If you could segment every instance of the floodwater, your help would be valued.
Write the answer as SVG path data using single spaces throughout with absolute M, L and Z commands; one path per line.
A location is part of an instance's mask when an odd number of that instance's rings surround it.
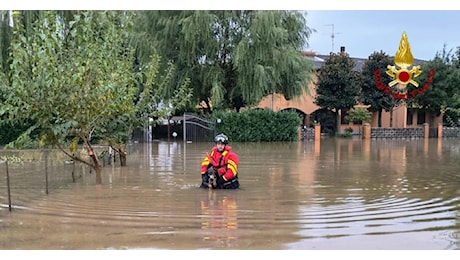
M 10 212 L 7 193 L 6 164 L 0 164 L 0 249 L 252 249 L 312 249 L 331 250 L 336 249 L 375 250 L 386 249 L 460 250 L 460 139 L 374 140 L 348 139 L 324 139 L 316 143 L 312 141 L 285 143 L 230 143 L 240 158 L 240 190 L 210 190 L 198 188 L 201 180 L 199 172 L 201 160 L 213 143 L 185 143 L 177 141 L 129 145 L 128 167 L 120 167 L 116 162 L 104 167 L 102 185 L 95 185 L 95 175 L 81 164 L 65 164 L 66 157 L 57 152 L 23 151 L 15 153 L 25 159 L 23 164 L 8 164 L 10 178 L 12 207 Z M 72 181 L 72 170 L 77 178 Z

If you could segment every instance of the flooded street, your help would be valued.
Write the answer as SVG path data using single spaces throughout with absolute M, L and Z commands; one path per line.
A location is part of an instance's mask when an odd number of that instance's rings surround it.
M 177 141 L 129 145 L 128 167 L 121 167 L 117 164 L 104 166 L 102 185 L 95 185 L 95 174 L 81 164 L 65 164 L 66 157 L 55 150 L 47 155 L 42 151 L 19 151 L 26 161 L 22 164 L 9 164 L 12 210 L 8 208 L 5 164 L 0 164 L 0 249 L 276 249 L 396 249 L 430 249 L 449 250 L 460 249 L 460 139 L 393 140 L 323 139 L 318 144 L 311 141 L 287 143 L 229 143 L 240 157 L 239 180 L 242 187 L 238 190 L 208 190 L 199 188 L 201 180 L 199 171 L 202 158 L 212 147 L 213 143 L 185 143 Z M 48 175 L 49 194 L 46 194 L 45 171 Z M 78 178 L 72 182 L 72 170 Z

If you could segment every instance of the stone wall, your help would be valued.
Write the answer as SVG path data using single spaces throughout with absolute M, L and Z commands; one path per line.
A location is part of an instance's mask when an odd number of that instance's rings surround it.
M 413 139 L 424 138 L 424 129 L 422 128 L 371 128 L 371 132 L 370 134 L 371 139 L 378 139 L 383 138 L 394 139 L 398 138 L 405 139 Z
M 315 129 L 313 128 L 303 128 L 301 134 L 301 139 L 302 141 L 307 140 L 314 140 L 315 136 Z
M 392 128 L 372 127 L 371 128 L 369 124 L 365 124 L 363 128 L 362 138 L 379 139 L 410 139 L 433 138 L 456 138 L 460 137 L 460 127 L 443 127 L 439 125 L 435 128 L 429 128 L 427 123 L 423 127 L 413 128 Z M 301 132 L 301 140 L 315 140 L 315 128 L 303 128 Z M 317 131 L 319 131 L 320 127 L 316 127 Z
M 443 127 L 443 137 L 460 137 L 460 127 Z

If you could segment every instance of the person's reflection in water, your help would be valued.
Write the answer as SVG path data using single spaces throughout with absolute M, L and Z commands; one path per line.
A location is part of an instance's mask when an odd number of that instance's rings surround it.
M 237 234 L 236 232 L 238 228 L 237 217 L 237 200 L 230 195 L 232 194 L 221 194 L 217 191 L 210 190 L 207 197 L 201 200 L 201 210 L 203 218 L 201 226 L 204 232 L 203 240 L 222 241 L 229 241 L 237 239 Z

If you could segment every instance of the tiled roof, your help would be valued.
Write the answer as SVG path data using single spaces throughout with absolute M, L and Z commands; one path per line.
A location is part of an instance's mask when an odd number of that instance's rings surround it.
M 329 57 L 329 55 L 317 55 L 313 52 L 307 51 L 303 52 L 303 53 L 307 59 L 309 59 L 313 61 L 315 66 L 315 69 L 318 70 L 323 66 L 325 62 Z M 354 70 L 357 71 L 362 71 L 363 67 L 365 63 L 368 59 L 351 57 L 352 61 L 353 60 L 355 65 Z M 414 59 L 414 65 L 420 65 L 426 62 L 425 60 Z M 390 58 L 392 59 L 395 57 L 391 56 Z

